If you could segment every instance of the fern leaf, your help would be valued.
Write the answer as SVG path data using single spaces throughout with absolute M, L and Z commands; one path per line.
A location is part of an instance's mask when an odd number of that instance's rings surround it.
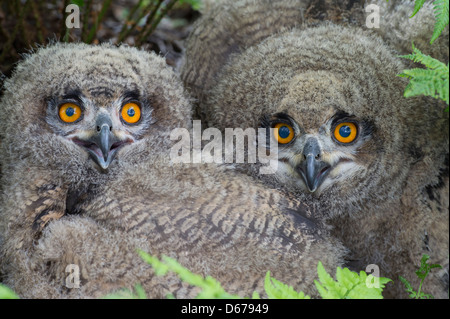
M 427 0 L 416 0 L 415 3 L 413 14 L 410 17 L 410 18 L 414 17 L 420 10 L 423 6 L 426 1 Z
M 397 76 L 409 78 L 410 82 L 405 89 L 404 96 L 409 97 L 421 95 L 429 96 L 440 99 L 449 104 L 449 66 L 429 56 L 425 55 L 418 49 L 413 46 L 413 53 L 409 55 L 399 56 L 424 65 L 426 69 L 415 68 L 409 70 L 405 70 Z
M 435 70 L 447 70 L 448 72 L 448 67 L 443 63 L 440 61 L 429 56 L 424 54 L 417 48 L 416 48 L 413 43 L 412 50 L 413 48 L 413 53 L 408 55 L 403 55 L 399 56 L 399 57 L 411 60 L 416 63 L 420 63 L 427 67 L 427 68 Z
M 436 19 L 435 27 L 434 30 L 430 43 L 432 44 L 441 34 L 445 28 L 449 23 L 449 0 L 436 0 L 434 3 L 434 11 Z
M 127 289 L 121 289 L 114 293 L 109 294 L 101 298 L 104 299 L 147 299 L 147 297 L 144 290 L 142 286 L 138 285 L 135 286 L 135 291 L 134 291 Z
M 0 285 L 0 299 L 19 299 L 19 297 L 8 287 L 1 284 Z
M 162 259 L 164 263 L 168 266 L 169 270 L 177 274 L 180 279 L 185 282 L 193 286 L 201 288 L 202 290 L 196 297 L 196 299 L 236 299 L 241 297 L 234 295 L 228 294 L 217 280 L 209 276 L 204 278 L 200 275 L 193 273 L 186 268 L 181 265 L 175 260 L 167 256 L 163 256 Z
M 165 275 L 170 271 L 176 274 L 183 281 L 193 286 L 201 288 L 201 292 L 195 297 L 199 299 L 208 299 L 212 298 L 219 299 L 231 299 L 240 298 L 240 296 L 228 294 L 217 280 L 209 276 L 204 278 L 200 275 L 193 273 L 173 259 L 166 256 L 162 256 L 162 261 L 155 257 L 150 255 L 144 251 L 138 250 L 138 252 L 142 259 L 151 265 L 157 275 L 161 276 Z M 131 293 L 131 294 L 138 297 L 142 296 L 143 291 L 137 287 L 136 294 Z M 131 292 L 125 290 L 125 295 L 130 293 Z
M 326 271 L 322 263 L 320 261 L 318 264 L 318 270 L 317 268 L 318 273 L 319 281 L 314 280 L 314 282 L 319 293 L 323 299 L 342 299 L 346 293 L 338 290 L 341 288 Z
M 410 298 L 416 298 L 417 293 L 412 287 L 412 286 L 407 279 L 401 276 L 399 276 L 400 281 L 404 284 L 406 293 L 409 293 Z
M 339 267 L 337 268 L 336 275 L 337 282 L 326 272 L 322 264 L 319 261 L 318 272 L 320 282 L 315 281 L 316 287 L 318 289 L 319 293 L 323 299 L 382 299 L 382 292 L 386 284 L 392 280 L 385 278 L 376 278 L 376 279 L 379 284 L 378 286 L 368 285 L 367 280 L 371 283 L 375 282 L 375 277 L 371 275 L 368 276 L 365 272 L 361 271 L 360 274 L 351 271 L 347 268 L 343 269 Z
M 296 292 L 292 287 L 285 284 L 271 277 L 270 272 L 267 272 L 265 279 L 264 287 L 267 294 L 270 299 L 311 299 L 310 296 L 306 295 L 302 292 Z
M 138 253 L 143 260 L 153 267 L 154 271 L 157 276 L 163 276 L 168 272 L 169 268 L 163 263 L 156 258 L 143 251 L 139 250 L 138 249 Z

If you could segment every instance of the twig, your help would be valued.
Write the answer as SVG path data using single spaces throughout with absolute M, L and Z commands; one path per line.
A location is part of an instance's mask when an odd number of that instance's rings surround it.
M 22 5 L 20 0 L 16 0 L 17 12 L 19 12 L 20 16 L 18 23 L 22 32 L 22 41 L 27 45 L 31 44 L 30 43 L 28 34 L 24 23 L 26 14 L 28 10 L 30 5 L 30 0 L 26 1 L 24 5 Z
M 95 25 L 94 26 L 91 30 L 87 38 L 86 43 L 92 43 L 93 40 L 96 35 L 99 26 L 103 20 L 104 16 L 111 4 L 111 1 L 113 0 L 104 0 L 101 11 L 100 12 L 95 21 Z
M 82 33 L 81 37 L 82 41 L 84 41 L 85 42 L 88 35 L 88 31 L 89 31 L 88 27 L 89 23 L 89 16 L 92 6 L 92 0 L 87 0 L 87 2 L 84 8 L 83 21 Z
M 147 19 L 146 23 L 141 33 L 141 36 L 147 31 L 149 27 L 151 28 L 152 23 L 158 11 L 164 2 L 164 0 L 158 0 L 158 2 L 155 7 L 156 8 L 153 8 Z
M 41 17 L 38 8 L 39 10 L 39 6 L 42 5 L 42 2 L 40 1 L 39 0 L 37 6 L 35 1 L 31 1 L 31 3 L 33 14 L 36 20 L 36 24 L 37 34 L 38 39 L 41 44 L 44 44 L 45 41 L 43 33 L 44 33 Z
M 141 5 L 143 1 L 144 0 L 139 0 L 139 1 L 129 12 L 120 32 L 118 37 L 117 42 L 118 43 L 122 42 L 134 28 L 137 24 L 135 20 L 131 20 L 133 16 Z M 128 25 L 131 21 L 132 23 L 132 28 L 128 29 Z
M 68 42 L 70 31 L 66 24 L 66 17 L 67 19 L 66 9 L 69 4 L 69 0 L 64 0 L 63 6 L 62 9 L 62 15 L 63 19 L 62 20 L 61 31 L 61 35 L 63 35 L 63 40 L 64 42 Z
M 156 20 L 152 23 L 150 28 L 142 33 L 138 40 L 136 44 L 139 48 L 141 46 L 144 41 L 148 36 L 152 34 L 159 24 L 164 16 L 166 16 L 168 12 L 172 9 L 172 7 L 176 4 L 177 0 L 171 0 L 162 10 L 160 14 L 157 16 Z
M 141 19 L 143 19 L 147 14 L 151 14 L 155 9 L 155 8 L 159 8 L 161 2 L 165 1 L 163 0 L 158 0 L 157 4 L 153 3 L 156 1 L 152 0 L 151 0 L 149 4 L 143 9 L 137 19 L 133 21 L 130 28 L 126 30 L 124 34 L 118 38 L 118 42 L 122 42 L 136 27 Z

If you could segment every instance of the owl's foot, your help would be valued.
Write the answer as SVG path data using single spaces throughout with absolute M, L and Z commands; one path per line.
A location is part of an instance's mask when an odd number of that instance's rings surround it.
M 53 220 L 57 220 L 64 216 L 64 212 L 60 210 L 45 209 L 45 210 L 38 215 L 35 219 L 32 226 L 32 229 L 37 232 L 41 232 L 49 222 Z

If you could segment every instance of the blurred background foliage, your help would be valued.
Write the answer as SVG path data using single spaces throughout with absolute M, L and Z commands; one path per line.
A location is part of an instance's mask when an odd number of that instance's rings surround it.
M 0 71 L 8 77 L 21 54 L 41 45 L 45 45 L 52 41 L 98 43 L 103 42 L 126 43 L 159 53 L 165 56 L 168 64 L 175 66 L 182 54 L 182 41 L 187 37 L 191 23 L 198 15 L 198 11 L 202 0 L 55 0 L 0 0 Z M 72 21 L 72 11 L 66 12 L 66 7 L 72 3 L 79 7 L 80 28 L 67 28 L 66 23 L 67 18 Z

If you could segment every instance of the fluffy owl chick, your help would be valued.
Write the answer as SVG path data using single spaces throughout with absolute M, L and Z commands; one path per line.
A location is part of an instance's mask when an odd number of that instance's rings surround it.
M 448 146 L 448 115 L 438 101 L 427 98 L 404 99 L 405 80 L 396 76 L 409 66 L 396 56 L 402 50 L 404 38 L 399 40 L 401 47 L 394 47 L 393 36 L 366 30 L 366 26 L 340 26 L 327 23 L 296 27 L 278 33 L 275 25 L 268 26 L 272 34 L 262 39 L 252 36 L 266 30 L 265 19 L 252 16 L 250 23 L 247 13 L 271 11 L 273 21 L 294 15 L 293 1 L 276 1 L 278 6 L 286 5 L 286 10 L 269 10 L 270 2 L 239 1 L 239 6 L 229 1 L 223 9 L 212 10 L 197 23 L 190 38 L 182 75 L 187 85 L 199 100 L 199 114 L 206 119 L 208 126 L 219 128 L 274 128 L 279 147 L 277 172 L 275 176 L 258 175 L 258 164 L 241 165 L 242 170 L 265 181 L 267 185 L 295 195 L 304 203 L 314 208 L 334 225 L 334 232 L 351 251 L 352 265 L 359 270 L 370 264 L 378 264 L 382 275 L 393 279 L 399 283 L 386 290 L 386 297 L 407 297 L 397 277 L 407 275 L 416 285 L 414 272 L 423 254 L 429 254 L 433 262 L 443 264 L 444 270 L 434 272 L 424 288 L 440 298 L 447 298 L 448 282 Z M 221 33 L 226 33 L 230 39 L 218 41 L 226 47 L 207 46 Z M 238 36 L 228 33 L 229 27 L 240 32 Z M 421 17 L 427 17 L 428 7 L 424 7 Z M 448 55 L 448 47 L 443 46 L 443 56 Z M 404 31 L 407 36 L 408 30 L 393 30 L 394 34 Z M 212 70 L 213 74 L 207 72 L 203 75 L 201 70 Z M 397 19 L 408 19 L 403 15 Z M 395 12 L 408 12 L 400 9 Z
M 163 297 L 170 292 L 179 297 L 194 297 L 197 290 L 184 286 L 177 277 L 160 278 L 137 256 L 136 249 L 140 248 L 156 256 L 167 255 L 177 258 L 183 265 L 198 273 L 215 276 L 228 291 L 248 296 L 255 290 L 261 292 L 265 274 L 269 270 L 277 278 L 311 294 L 318 260 L 332 269 L 342 263 L 342 247 L 328 238 L 326 228 L 312 220 L 309 208 L 277 191 L 270 191 L 250 178 L 211 165 L 173 164 L 169 156 L 172 145 L 170 135 L 174 128 L 190 129 L 191 107 L 180 82 L 160 57 L 130 47 L 92 46 L 81 44 L 58 44 L 39 50 L 20 63 L 11 78 L 6 81 L 0 106 L 2 189 L 0 210 L 0 264 L 4 282 L 25 298 L 56 298 L 99 297 L 121 288 L 133 288 L 135 284 L 142 284 L 149 297 Z M 79 283 L 67 284 L 68 279 L 75 269 L 79 270 Z
M 64 215 L 79 212 L 79 205 L 98 195 L 99 189 L 115 178 L 124 163 L 136 165 L 148 152 L 165 150 L 171 129 L 189 126 L 190 111 L 178 79 L 161 58 L 132 48 L 124 47 L 117 48 L 110 45 L 94 46 L 79 44 L 55 44 L 31 54 L 17 66 L 11 79 L 6 80 L 1 104 L 0 126 L 1 146 L 0 159 L 2 168 L 0 210 L 1 257 L 3 272 L 8 276 L 14 272 L 16 253 L 20 251 L 25 254 L 33 247 L 34 241 L 39 239 L 40 232 L 47 223 Z M 127 150 L 131 145 L 134 153 L 128 157 Z

